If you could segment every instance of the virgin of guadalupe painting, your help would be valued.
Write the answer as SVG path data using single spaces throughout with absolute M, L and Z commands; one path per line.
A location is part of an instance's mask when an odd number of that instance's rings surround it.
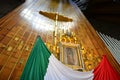
M 84 65 L 82 57 L 82 54 L 80 50 L 80 45 L 79 44 L 65 43 L 61 43 L 60 46 L 60 61 L 69 67 L 70 67 L 76 70 L 80 69 L 84 69 Z
M 65 64 L 72 65 L 79 65 L 78 60 L 77 56 L 78 58 L 78 56 L 75 48 L 70 47 L 66 47 L 65 49 L 64 47 L 64 52 L 65 56 L 64 54 L 64 60 Z

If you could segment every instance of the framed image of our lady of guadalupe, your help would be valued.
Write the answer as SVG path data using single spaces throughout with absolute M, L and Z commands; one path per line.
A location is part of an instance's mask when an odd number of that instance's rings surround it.
M 79 44 L 65 43 L 60 43 L 60 61 L 69 67 L 74 69 L 77 70 L 83 70 L 84 69 L 84 65 L 82 57 L 82 54 L 80 49 L 80 45 Z

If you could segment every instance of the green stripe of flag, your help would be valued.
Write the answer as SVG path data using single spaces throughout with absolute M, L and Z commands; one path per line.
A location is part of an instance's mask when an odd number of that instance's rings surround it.
M 40 37 L 38 37 L 31 52 L 29 57 L 26 63 L 25 67 L 21 76 L 20 80 L 44 80 L 44 76 L 46 72 L 48 66 L 49 60 L 48 60 L 51 54 L 49 50 L 47 48 L 43 41 L 42 41 Z

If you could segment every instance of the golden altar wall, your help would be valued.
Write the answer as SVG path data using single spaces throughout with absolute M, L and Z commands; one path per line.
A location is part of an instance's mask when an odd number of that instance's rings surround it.
M 72 31 L 71 35 L 63 34 L 59 39 L 59 36 L 56 37 L 58 37 L 57 39 L 57 43 L 56 45 L 52 44 L 46 43 L 46 45 L 51 52 L 52 53 L 57 57 L 55 58 L 57 58 L 62 62 L 69 67 L 75 69 L 73 70 L 88 71 L 94 69 L 96 66 L 101 60 L 102 59 L 98 56 L 100 55 L 93 55 L 95 54 L 93 49 L 85 49 L 82 43 L 82 41 L 78 42 L 75 32 L 74 34 Z M 66 48 L 70 48 L 76 51 L 73 51 L 75 52 L 73 53 L 78 55 L 75 57 L 78 62 L 77 66 L 76 64 L 72 65 L 65 62 L 65 58 L 68 56 L 65 56 L 66 52 L 65 48 L 66 50 Z M 76 62 L 75 60 L 74 63 Z
M 40 35 L 42 39 L 46 44 L 50 51 L 59 59 L 60 57 L 60 46 L 55 44 L 56 43 L 61 42 L 65 42 L 73 44 L 79 44 L 80 46 L 80 50 L 84 64 L 84 67 L 85 71 L 88 71 L 95 68 L 101 60 L 102 55 L 106 53 L 107 57 L 114 68 L 120 73 L 120 67 L 109 51 L 96 32 L 88 21 L 79 9 L 72 4 L 67 0 L 26 0 L 26 2 L 14 10 L 4 17 L 0 19 L 0 80 L 19 80 L 27 60 L 32 49 L 34 45 L 37 35 Z M 68 17 L 74 20 L 71 22 L 58 22 L 57 25 L 59 26 L 55 26 L 56 22 L 44 16 L 39 14 L 39 11 L 51 12 L 54 13 L 58 12 L 61 15 Z M 62 35 L 56 34 L 58 35 L 54 35 L 54 31 L 56 27 L 58 31 Z M 69 29 L 71 33 L 71 35 L 67 34 L 68 35 L 64 34 L 61 33 L 66 33 L 67 28 L 68 29 Z M 71 65 L 73 63 L 67 62 Z M 63 29 L 64 31 L 59 31 Z
M 77 37 L 75 32 L 70 29 L 73 27 L 71 27 L 74 22 L 74 19 L 67 17 L 63 15 L 61 15 L 57 12 L 55 13 L 51 12 L 47 12 L 41 11 L 39 13 L 45 17 L 49 18 L 50 19 L 54 20 L 55 23 L 54 28 L 52 34 L 53 34 L 52 37 L 52 44 L 51 44 L 48 42 L 46 42 L 46 45 L 51 52 L 52 53 L 63 63 L 69 67 L 75 69 L 73 70 L 88 71 L 94 68 L 95 68 L 96 64 L 100 62 L 101 58 L 97 56 L 96 55 L 96 59 L 94 56 L 93 58 L 94 54 L 92 49 L 88 51 L 84 49 L 82 42 L 82 40 L 77 41 Z M 70 52 L 73 51 L 73 57 L 72 55 L 73 59 L 73 63 L 72 64 L 68 64 L 68 62 L 70 62 L 72 58 L 68 58 L 70 59 L 68 60 L 67 50 L 68 48 L 72 50 L 68 53 L 72 53 Z M 69 24 L 64 26 L 62 24 L 62 23 L 65 22 L 65 24 Z M 62 25 L 63 27 L 61 27 Z
M 96 65 L 100 62 L 101 58 L 98 54 L 94 57 L 94 50 L 89 48 L 88 50 L 85 49 L 83 45 L 83 41 L 80 39 L 82 39 L 79 33 L 76 33 L 74 29 L 75 29 L 76 26 L 76 29 L 81 26 L 76 25 L 78 24 L 78 23 L 76 19 L 74 18 L 78 15 L 77 14 L 71 17 L 67 16 L 64 14 L 58 11 L 54 12 L 50 11 L 39 11 L 39 14 L 47 18 L 49 19 L 47 20 L 53 20 L 53 31 L 51 31 L 52 37 L 51 37 L 52 39 L 45 42 L 47 43 L 45 43 L 48 48 L 51 52 L 52 53 L 62 62 L 69 67 L 70 67 L 76 70 L 87 71 L 91 70 L 91 69 L 95 68 Z M 66 62 L 65 61 L 65 60 L 67 56 L 64 55 L 67 53 L 64 49 L 68 49 L 66 48 L 71 48 L 74 52 L 75 55 L 77 53 L 75 61 L 74 59 L 74 64 L 76 59 L 77 59 L 78 63 L 77 65 L 71 65 Z M 80 37 L 79 41 L 77 36 L 79 36 Z M 70 9 L 74 9 L 72 6 Z M 69 59 L 68 62 L 72 60 L 70 59 Z M 67 3 L 66 3 L 67 5 L 69 4 Z M 48 39 L 47 37 L 46 41 Z M 79 28 L 78 31 L 80 30 Z M 80 11 L 79 9 L 78 11 Z

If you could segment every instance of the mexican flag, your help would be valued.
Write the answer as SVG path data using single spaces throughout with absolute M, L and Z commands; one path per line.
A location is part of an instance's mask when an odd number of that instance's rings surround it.
M 75 71 L 70 68 L 69 68 L 63 64 L 58 60 L 54 57 L 54 55 L 50 53 L 50 52 L 47 48 L 43 41 L 42 41 L 40 37 L 38 37 L 31 52 L 24 69 L 22 74 L 20 80 L 120 80 L 120 77 L 114 70 L 111 66 L 109 63 L 107 68 L 110 68 L 108 69 L 104 71 L 104 66 L 105 68 L 107 64 L 102 63 L 102 61 L 106 60 L 106 56 L 105 59 L 104 57 L 100 64 L 103 64 L 101 65 L 100 65 L 94 70 L 86 72 Z M 111 69 L 110 70 L 110 71 L 107 70 Z M 111 72 L 112 69 L 112 74 Z M 110 77 L 112 76 L 113 78 Z M 108 66 L 110 65 L 110 67 Z M 112 75 L 113 74 L 115 75 Z

